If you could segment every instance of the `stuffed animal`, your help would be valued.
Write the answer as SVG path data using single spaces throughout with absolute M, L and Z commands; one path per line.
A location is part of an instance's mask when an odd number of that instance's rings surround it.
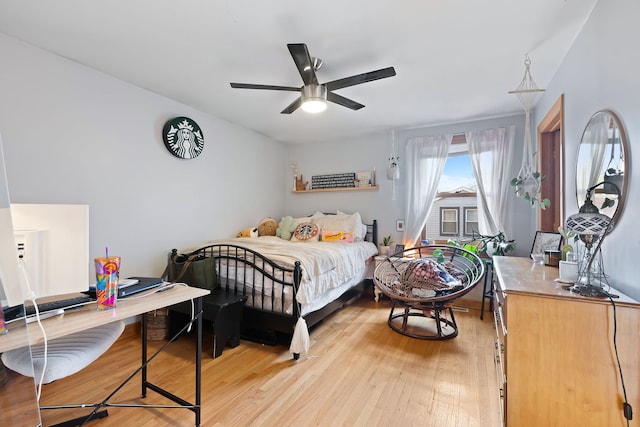
M 258 229 L 256 228 L 246 228 L 239 232 L 236 236 L 236 237 L 245 238 L 251 238 L 258 237 Z
M 276 236 L 277 229 L 279 224 L 272 218 L 265 218 L 259 223 L 258 228 L 258 236 Z
M 295 220 L 292 216 L 284 216 L 281 220 L 276 231 L 276 236 L 281 238 L 285 240 L 290 240 L 292 235 L 296 228 L 297 224 Z

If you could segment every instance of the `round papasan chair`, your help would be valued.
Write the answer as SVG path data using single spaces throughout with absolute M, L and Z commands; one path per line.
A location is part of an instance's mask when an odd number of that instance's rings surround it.
M 458 335 L 458 329 L 452 308 L 453 301 L 471 291 L 480 281 L 484 274 L 484 264 L 477 254 L 456 246 L 444 245 L 430 245 L 411 248 L 390 256 L 378 264 L 374 272 L 374 284 L 393 301 L 387 324 L 396 332 L 415 338 L 430 340 L 438 340 L 451 339 Z

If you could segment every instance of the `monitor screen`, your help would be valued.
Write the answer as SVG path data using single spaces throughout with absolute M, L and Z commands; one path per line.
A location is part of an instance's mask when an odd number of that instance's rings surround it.
M 10 206 L 18 252 L 26 271 L 21 277 L 24 287 L 32 291 L 37 298 L 87 291 L 89 287 L 89 205 L 55 204 L 11 204 Z
M 21 288 L 19 272 L 17 249 L 14 238 L 14 231 L 9 201 L 9 193 L 1 137 L 0 140 L 0 286 L 0 299 L 3 305 L 15 306 L 23 303 L 25 298 Z

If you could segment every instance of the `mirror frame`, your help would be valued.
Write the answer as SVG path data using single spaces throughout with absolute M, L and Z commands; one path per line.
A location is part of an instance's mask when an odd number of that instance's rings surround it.
M 590 128 L 601 115 L 609 115 L 609 126 L 615 126 L 619 133 L 620 143 L 619 152 L 622 158 L 623 173 L 622 188 L 620 188 L 620 194 L 611 217 L 613 221 L 613 229 L 621 217 L 628 188 L 628 177 L 630 173 L 629 144 L 627 136 L 622 122 L 615 112 L 610 110 L 604 109 L 598 111 L 591 116 L 584 129 L 581 138 L 576 159 L 576 198 L 579 209 L 584 204 L 587 188 L 580 189 L 580 176 L 594 176 L 587 168 L 592 165 L 591 156 L 583 148 L 587 146 L 585 140 L 589 135 Z M 600 170 L 597 175 L 598 177 L 594 185 L 599 183 L 604 180 L 603 178 L 608 166 L 608 155 L 611 151 L 608 144 L 602 154 L 602 165 Z M 594 200 L 594 204 L 600 209 L 601 208 Z M 583 153 L 583 159 L 581 163 L 581 153 Z M 600 213 L 609 214 L 606 211 Z

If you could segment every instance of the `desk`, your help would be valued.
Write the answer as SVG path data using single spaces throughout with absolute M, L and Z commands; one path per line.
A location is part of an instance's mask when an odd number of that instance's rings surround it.
M 110 406 L 107 401 L 127 382 L 138 372 L 142 372 L 142 396 L 145 397 L 147 388 L 153 390 L 195 413 L 195 425 L 200 426 L 202 327 L 202 297 L 209 294 L 208 290 L 197 288 L 177 286 L 167 291 L 154 293 L 141 298 L 119 299 L 115 309 L 106 311 L 97 311 L 94 303 L 88 305 L 81 309 L 69 311 L 62 315 L 41 321 L 45 328 L 48 340 L 54 339 L 95 327 L 103 324 L 122 320 L 151 311 L 193 299 L 196 316 L 194 320 L 197 327 L 197 338 L 195 368 L 195 403 L 192 404 L 147 381 L 147 364 L 159 352 L 164 349 L 164 345 L 152 357 L 147 357 L 146 323 L 143 315 L 142 342 L 142 364 L 121 385 L 100 404 L 89 404 L 88 407 L 100 408 Z M 43 338 L 38 324 L 34 322 L 26 326 L 10 324 L 8 334 L 0 337 L 0 353 L 30 344 L 34 345 L 42 342 Z M 153 405 L 129 405 L 139 407 L 153 407 Z M 170 338 L 168 344 L 178 336 Z

